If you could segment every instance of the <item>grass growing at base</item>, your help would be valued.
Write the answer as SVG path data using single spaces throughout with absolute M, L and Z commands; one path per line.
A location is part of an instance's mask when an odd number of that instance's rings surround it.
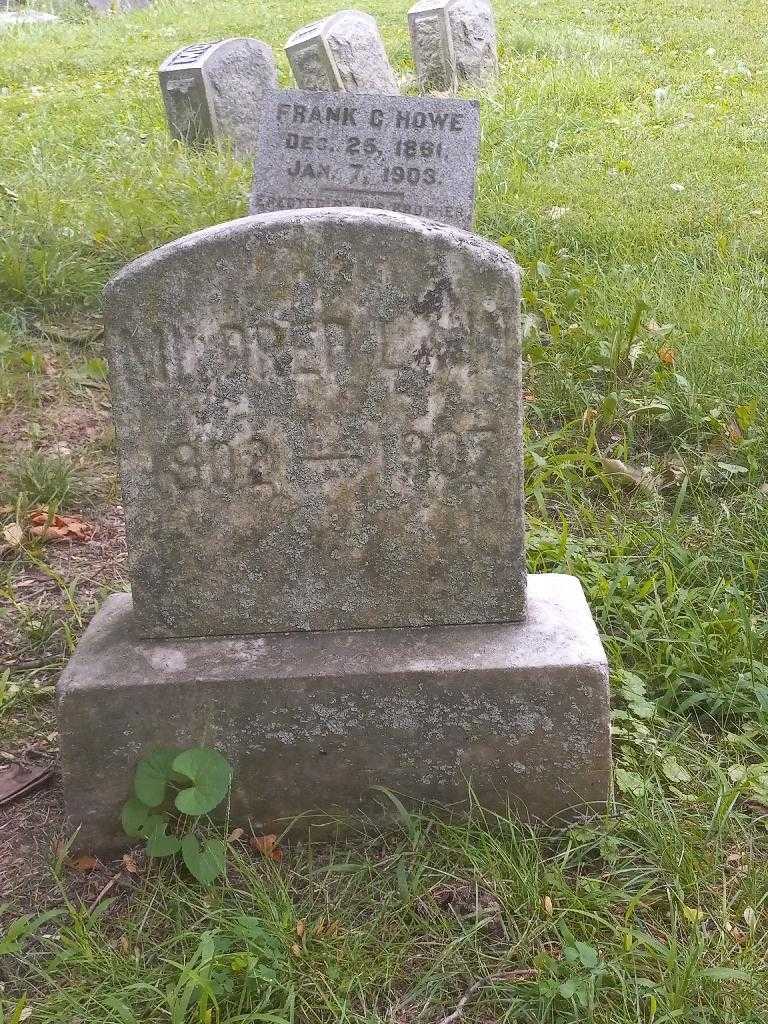
M 768 888 L 768 836 L 734 805 L 738 792 L 714 762 L 694 753 L 701 769 L 692 803 L 675 805 L 659 790 L 631 800 L 624 813 L 558 833 L 531 830 L 512 819 L 484 816 L 478 809 L 470 820 L 452 825 L 405 813 L 395 834 L 349 845 L 306 847 L 277 864 L 232 849 L 229 883 L 204 893 L 167 872 L 148 878 L 128 914 L 116 916 L 105 903 L 93 912 L 71 907 L 26 944 L 23 983 L 38 1021 L 81 1020 L 128 1024 L 152 1021 L 390 1021 L 440 1021 L 472 990 L 466 1019 L 568 1024 L 648 1021 L 761 1022 L 768 1011 L 765 983 L 766 938 L 757 922 Z
M 616 814 L 558 835 L 476 815 L 463 825 L 409 817 L 397 837 L 326 849 L 290 850 L 279 866 L 234 853 L 229 883 L 207 895 L 166 872 L 142 881 L 128 904 L 71 907 L 1 959 L 0 1021 L 18 1019 L 25 991 L 36 1020 L 114 1024 L 264 1020 L 439 1021 L 474 983 L 487 979 L 466 1005 L 466 1021 L 757 1024 L 766 1019 L 768 743 L 766 399 L 768 375 L 766 264 L 768 14 L 756 0 L 688 0 L 496 1 L 502 59 L 500 82 L 480 96 L 483 131 L 476 229 L 511 250 L 525 270 L 526 462 L 530 571 L 568 571 L 581 578 L 613 664 L 618 806 Z M 3 528 L 35 500 L 113 514 L 116 495 L 98 319 L 100 288 L 126 260 L 188 231 L 245 213 L 250 171 L 225 153 L 189 151 L 168 140 L 155 73 L 162 58 L 185 43 L 244 33 L 276 46 L 283 85 L 289 77 L 279 46 L 293 29 L 336 8 L 334 2 L 157 2 L 131 17 L 95 19 L 72 5 L 60 27 L 22 29 L 0 36 L 0 385 Z M 6 647 L 25 663 L 61 660 L 100 596 L 77 553 L 30 543 L 3 553 L 0 581 L 14 620 Z M 0 674 L 0 748 L 37 729 L 50 676 L 37 669 Z M 370 2 L 398 73 L 409 71 L 405 0 Z M 46 593 L 31 598 L 30 572 L 46 580 Z M 64 499 L 67 463 L 78 481 Z

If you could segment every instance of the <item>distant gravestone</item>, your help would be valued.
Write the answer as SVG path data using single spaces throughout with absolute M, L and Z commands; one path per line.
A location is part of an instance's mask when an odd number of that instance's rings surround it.
M 296 207 L 353 206 L 390 209 L 470 229 L 473 224 L 476 170 L 479 138 L 479 114 L 476 102 L 398 97 L 338 96 L 293 90 L 276 92 L 264 98 L 250 208 L 252 214 Z
M 19 25 L 54 23 L 60 21 L 58 17 L 52 14 L 26 8 L 22 10 L 0 10 L 0 30 L 6 27 L 11 27 Z
M 410 9 L 408 16 L 414 61 L 419 82 L 425 87 L 437 90 L 450 90 L 463 82 L 478 85 L 491 79 L 498 69 L 496 32 L 492 8 L 488 0 L 421 0 Z
M 88 0 L 89 6 L 96 11 L 103 14 L 120 13 L 126 13 L 151 6 L 152 0 Z
M 258 124 L 264 99 L 277 86 L 277 75 L 273 52 L 269 46 L 257 39 L 235 38 L 216 42 L 196 44 L 178 50 L 164 61 L 158 71 L 171 137 L 195 146 L 226 137 L 232 141 L 235 154 L 240 157 L 252 154 L 256 148 Z
M 371 94 L 398 94 L 399 90 L 396 78 L 390 64 L 375 20 L 367 14 L 353 10 L 345 10 L 300 29 L 287 40 L 285 48 L 297 85 L 300 89 Z
M 480 239 L 387 212 L 305 211 L 240 221 L 194 235 L 131 265 L 108 289 L 106 311 L 137 627 L 144 636 L 175 636 L 486 622 L 521 618 L 524 609 L 518 270 L 504 250 Z

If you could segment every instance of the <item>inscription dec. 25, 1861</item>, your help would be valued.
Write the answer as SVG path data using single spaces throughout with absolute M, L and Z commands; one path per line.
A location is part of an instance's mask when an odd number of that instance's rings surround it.
M 351 206 L 388 209 L 471 229 L 473 224 L 476 168 L 479 136 L 479 115 L 477 102 L 391 96 L 345 95 L 285 89 L 265 96 L 260 121 L 250 208 L 251 213 L 306 207 Z
M 523 616 L 525 590 L 522 513 L 518 267 L 502 248 L 452 228 L 383 211 L 303 210 L 245 218 L 190 235 L 137 260 L 114 278 L 106 293 L 107 335 L 137 627 L 144 636 L 208 635 L 505 621 Z

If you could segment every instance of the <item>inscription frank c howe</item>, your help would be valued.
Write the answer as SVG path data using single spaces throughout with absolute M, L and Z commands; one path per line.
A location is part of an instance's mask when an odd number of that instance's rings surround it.
M 231 222 L 184 238 L 132 263 L 109 284 L 106 298 L 107 334 L 137 627 L 144 636 L 185 636 L 503 621 L 522 617 L 524 602 L 518 268 L 505 251 L 476 237 L 390 212 L 309 210 L 269 214 Z

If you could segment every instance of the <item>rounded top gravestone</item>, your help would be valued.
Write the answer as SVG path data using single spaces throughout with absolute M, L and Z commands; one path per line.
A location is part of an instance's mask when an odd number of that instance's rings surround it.
M 265 214 L 223 224 L 180 239 L 130 264 L 107 287 L 105 315 L 136 618 L 139 634 L 162 637 L 490 622 L 521 619 L 525 601 L 521 461 L 521 407 L 518 267 L 504 249 L 457 229 L 390 212 L 337 208 Z
M 390 64 L 375 19 L 366 13 L 354 10 L 342 10 L 324 19 L 302 27 L 290 36 L 285 45 L 286 53 L 299 89 L 394 95 L 399 93 L 397 80 Z

